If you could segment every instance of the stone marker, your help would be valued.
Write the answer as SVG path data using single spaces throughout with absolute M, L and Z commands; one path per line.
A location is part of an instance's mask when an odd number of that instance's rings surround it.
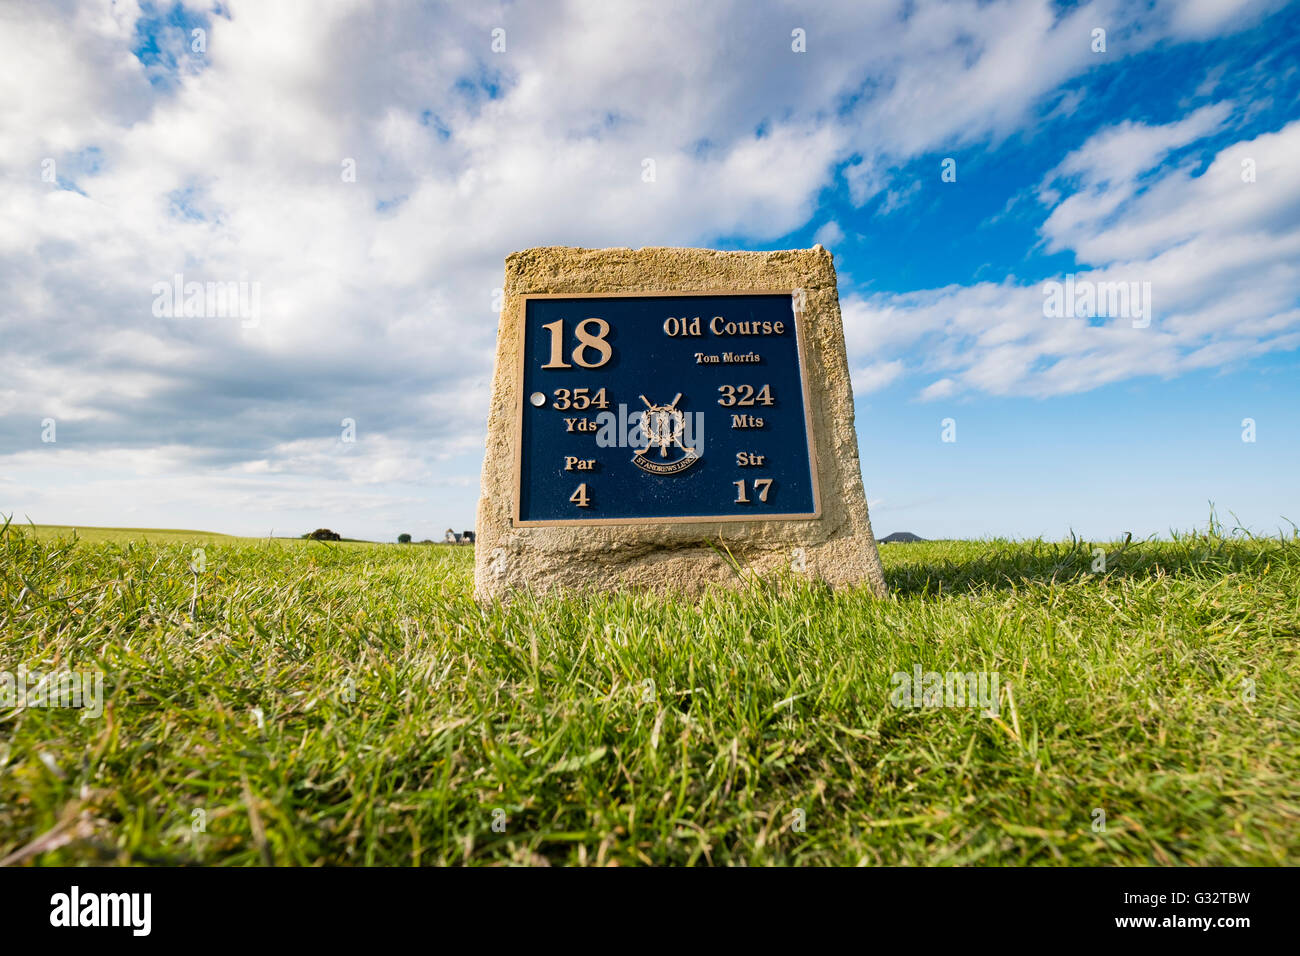
M 508 256 L 477 522 L 475 593 L 479 600 L 503 599 L 515 591 L 648 589 L 696 595 L 711 586 L 732 587 L 743 583 L 727 555 L 747 574 L 793 573 L 839 586 L 860 584 L 883 596 L 884 582 L 862 485 L 848 365 L 831 255 L 819 245 L 810 250 L 739 252 L 670 248 L 623 249 L 535 248 Z

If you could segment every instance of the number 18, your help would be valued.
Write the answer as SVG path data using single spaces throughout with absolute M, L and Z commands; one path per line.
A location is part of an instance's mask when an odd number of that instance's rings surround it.
M 572 351 L 571 355 L 574 362 L 583 368 L 597 368 L 607 363 L 612 356 L 612 346 L 605 340 L 610 331 L 610 325 L 606 320 L 599 318 L 587 318 L 577 324 L 575 331 L 579 343 Z M 564 320 L 561 319 L 541 326 L 551 333 L 550 352 L 549 361 L 541 368 L 546 369 L 564 369 L 573 367 L 565 361 L 563 356 Z M 594 362 L 587 362 L 585 357 L 587 349 L 592 349 L 599 353 L 599 359 Z M 592 334 L 588 328 L 594 324 L 597 330 L 597 334 Z

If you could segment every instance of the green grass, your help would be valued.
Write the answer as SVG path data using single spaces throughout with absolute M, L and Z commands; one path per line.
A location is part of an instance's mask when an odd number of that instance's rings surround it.
M 194 546 L 210 544 L 252 544 L 269 540 L 265 538 L 240 537 L 205 531 L 174 529 L 93 527 L 23 524 L 23 530 L 38 538 L 52 540 L 73 537 L 83 543 L 185 543 Z M 303 539 L 296 537 L 268 539 L 276 541 L 298 541 Z M 343 539 L 342 543 L 374 543 L 357 541 L 353 539 Z
M 43 540 L 54 540 L 73 537 L 86 544 L 103 543 L 191 543 L 197 546 L 210 543 L 227 543 L 248 542 L 256 540 L 197 530 L 132 528 L 88 527 L 53 525 L 22 525 L 25 532 Z
M 690 602 L 632 595 L 518 601 L 507 609 L 480 609 L 470 600 L 472 549 L 191 538 L 81 541 L 12 527 L 0 542 L 0 670 L 100 669 L 107 706 L 98 720 L 73 709 L 0 707 L 0 855 L 21 863 L 402 864 L 496 863 L 929 864 L 1281 864 L 1295 861 L 1300 844 L 1300 539 L 1224 537 L 1218 529 L 1165 541 L 1111 546 L 1105 574 L 1091 573 L 1092 545 L 1079 542 L 942 542 L 882 547 L 892 597 L 886 600 L 789 581 Z M 997 671 L 1002 695 L 996 720 L 969 708 L 907 709 L 891 706 L 892 673 Z M 200 543 L 207 554 L 193 619 L 192 549 Z M 1106 812 L 1105 832 L 1093 831 L 1094 810 Z

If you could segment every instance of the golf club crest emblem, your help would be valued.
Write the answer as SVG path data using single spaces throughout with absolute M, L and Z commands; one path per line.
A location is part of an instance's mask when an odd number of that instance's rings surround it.
M 697 448 L 683 443 L 686 427 L 685 415 L 676 407 L 683 395 L 679 392 L 670 404 L 664 405 L 653 404 L 643 395 L 639 396 L 647 408 L 640 412 L 639 429 L 644 437 L 645 447 L 633 456 L 632 462 L 646 472 L 658 475 L 671 475 L 681 473 L 699 460 L 700 454 Z M 651 449 L 658 449 L 657 460 L 649 457 Z

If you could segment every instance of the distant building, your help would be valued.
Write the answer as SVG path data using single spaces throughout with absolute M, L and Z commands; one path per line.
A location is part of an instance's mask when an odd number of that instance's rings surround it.
M 451 528 L 446 530 L 444 539 L 445 543 L 452 544 L 459 543 L 459 538 Z
M 459 537 L 460 543 L 471 544 L 471 545 L 475 543 L 475 532 L 467 530 L 462 532 L 462 533 Z
M 915 534 L 908 532 L 895 532 L 879 540 L 880 544 L 893 543 L 904 543 L 921 542 L 926 540 Z

